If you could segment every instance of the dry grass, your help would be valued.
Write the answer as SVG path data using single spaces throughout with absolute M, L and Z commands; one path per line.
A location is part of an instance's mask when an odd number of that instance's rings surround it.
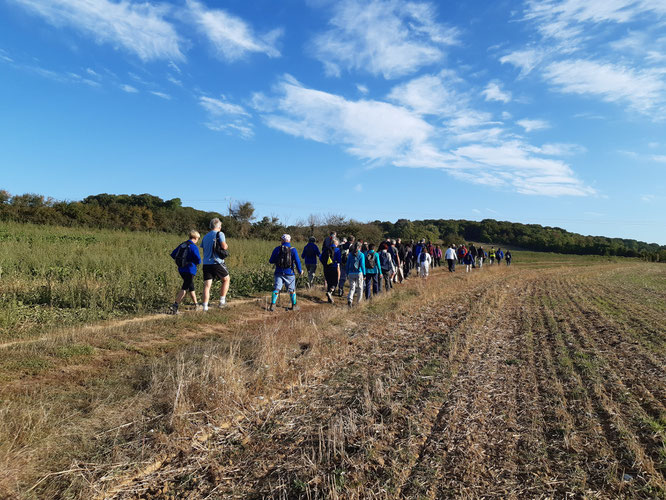
M 268 315 L 260 303 L 246 303 L 231 311 L 203 317 L 190 316 L 59 335 L 41 343 L 6 348 L 19 360 L 42 357 L 51 364 L 29 375 L 25 367 L 4 371 L 2 426 L 0 430 L 0 493 L 25 498 L 328 498 L 555 497 L 572 496 L 653 498 L 664 496 L 666 399 L 664 313 L 666 302 L 666 276 L 660 266 L 608 263 L 584 268 L 520 269 L 493 268 L 473 275 L 438 273 L 427 284 L 413 279 L 391 294 L 355 310 L 320 305 L 315 294 L 301 298 L 301 313 Z

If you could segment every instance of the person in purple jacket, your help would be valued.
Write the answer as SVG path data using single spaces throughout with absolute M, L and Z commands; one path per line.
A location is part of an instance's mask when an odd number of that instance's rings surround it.
M 301 264 L 297 250 L 291 246 L 291 236 L 288 234 L 283 234 L 281 238 L 281 245 L 274 249 L 268 263 L 275 265 L 274 282 L 274 289 L 271 298 L 271 303 L 268 311 L 273 311 L 280 291 L 285 285 L 290 295 L 291 303 L 290 311 L 296 310 L 296 279 L 293 267 L 297 268 L 299 275 L 303 274 Z
M 177 294 L 175 301 L 170 308 L 169 312 L 172 314 L 178 314 L 179 305 L 189 290 L 190 295 L 197 311 L 198 305 L 195 291 L 194 278 L 197 272 L 197 267 L 201 260 L 200 254 L 197 245 L 200 235 L 195 229 L 189 232 L 189 240 L 182 243 L 172 251 L 171 256 L 176 262 L 178 267 L 178 271 L 183 281 L 182 287 Z

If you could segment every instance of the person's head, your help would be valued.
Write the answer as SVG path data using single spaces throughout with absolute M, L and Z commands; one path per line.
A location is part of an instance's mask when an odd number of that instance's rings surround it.
M 401 238 L 397 238 L 397 244 L 401 244 Z
M 367 243 L 363 242 L 361 245 L 361 246 L 360 250 L 365 253 L 366 252 L 367 252 L 369 248 L 368 247 Z
M 368 245 L 368 249 L 370 250 L 374 250 L 375 246 L 375 244 L 373 243 L 369 243 Z
M 309 237 L 309 241 L 310 243 L 314 243 L 316 242 L 316 238 L 314 236 L 310 236 L 312 237 Z
M 336 232 L 335 231 L 331 231 L 329 236 L 332 238 L 336 236 Z
M 284 243 L 290 243 L 291 241 L 291 236 L 288 234 L 283 234 L 281 237 L 281 242 Z
M 396 240 L 394 239 L 391 240 L 391 245 L 394 246 L 396 245 Z
M 333 237 L 331 241 L 331 245 L 335 247 L 337 247 L 339 244 L 340 243 L 338 238 L 337 237 Z
M 209 228 L 212 230 L 214 230 L 219 231 L 221 228 L 221 222 L 219 218 L 214 218 L 210 220 L 209 224 Z
M 347 243 L 347 238 L 343 238 L 342 241 L 343 245 L 345 243 Z
M 348 238 L 348 241 L 352 243 L 355 241 L 355 237 L 352 235 L 351 234 Z
M 199 232 L 195 230 L 191 230 L 189 233 L 189 239 L 195 243 L 199 240 L 200 236 L 200 234 Z

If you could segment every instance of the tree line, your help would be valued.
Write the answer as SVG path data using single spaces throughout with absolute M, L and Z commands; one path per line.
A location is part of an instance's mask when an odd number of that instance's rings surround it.
M 364 223 L 336 215 L 320 216 L 313 215 L 295 224 L 285 225 L 276 217 L 256 218 L 254 206 L 248 201 L 235 202 L 226 207 L 227 213 L 203 211 L 183 206 L 179 198 L 164 200 L 151 194 L 125 195 L 100 194 L 89 196 L 79 201 L 62 201 L 36 194 L 13 195 L 5 190 L 0 190 L 0 220 L 7 221 L 77 227 L 184 233 L 191 228 L 206 228 L 211 218 L 218 217 L 222 221 L 224 233 L 232 237 L 276 239 L 284 232 L 289 232 L 294 240 L 304 240 L 313 234 L 320 239 L 335 229 L 341 236 L 351 234 L 369 241 L 378 241 L 387 237 L 415 240 L 422 238 L 451 244 L 466 241 L 506 245 L 528 250 L 575 254 L 635 257 L 653 261 L 666 262 L 666 246 L 629 239 L 579 235 L 560 228 L 485 219 L 481 221 L 433 219 L 413 221 L 403 218 L 395 222 L 377 221 Z

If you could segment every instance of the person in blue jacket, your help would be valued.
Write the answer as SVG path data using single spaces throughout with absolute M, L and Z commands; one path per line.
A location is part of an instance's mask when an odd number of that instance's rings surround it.
M 297 250 L 291 246 L 291 236 L 288 234 L 283 234 L 281 238 L 281 245 L 274 249 L 268 263 L 275 265 L 274 282 L 274 289 L 271 298 L 271 303 L 268 311 L 273 311 L 276 303 L 278 295 L 282 288 L 286 286 L 291 298 L 291 305 L 289 309 L 293 311 L 296 309 L 296 279 L 293 267 L 297 268 L 299 275 L 303 275 L 301 264 Z
M 380 292 L 381 286 L 382 268 L 379 260 L 379 255 L 375 250 L 375 245 L 372 243 L 368 243 L 368 250 L 364 253 L 365 257 L 365 266 L 366 270 L 365 279 L 365 298 L 369 299 Z
M 333 298 L 332 298 L 339 281 L 341 273 L 341 251 L 339 247 L 339 241 L 337 237 L 333 237 L 329 245 L 321 252 L 320 260 L 322 264 L 326 289 L 326 296 L 329 303 L 334 303 Z
M 194 278 L 197 272 L 197 267 L 201 262 L 200 254 L 197 245 L 200 235 L 195 229 L 189 232 L 189 239 L 177 247 L 172 251 L 171 256 L 178 263 L 178 271 L 183 281 L 182 287 L 178 292 L 175 300 L 170 309 L 170 313 L 174 314 L 178 314 L 179 305 L 189 290 L 190 295 L 197 311 L 198 305 L 195 291 Z
M 498 247 L 496 254 L 497 264 L 500 265 L 501 263 L 501 261 L 504 257 L 504 252 Z
M 315 276 L 317 264 L 317 259 L 320 257 L 321 253 L 316 243 L 316 239 L 313 235 L 309 240 L 302 252 L 301 256 L 304 260 L 305 266 L 308 272 L 308 288 L 311 288 L 313 284 Z
M 350 284 L 350 290 L 348 296 L 348 306 L 351 307 L 353 305 L 355 292 L 358 290 L 359 297 L 358 301 L 359 303 L 363 300 L 364 278 L 366 273 L 365 262 L 365 256 L 361 251 L 358 242 L 350 246 L 349 254 L 347 258 L 346 266 L 347 278 Z

